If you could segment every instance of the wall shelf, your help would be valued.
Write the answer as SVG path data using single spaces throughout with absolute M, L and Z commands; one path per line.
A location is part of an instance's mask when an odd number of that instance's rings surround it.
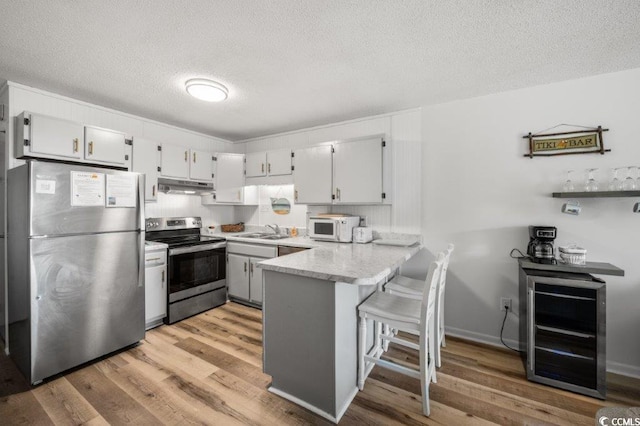
M 584 192 L 553 192 L 552 194 L 553 198 L 566 198 L 570 199 L 579 198 L 592 198 L 615 197 L 640 197 L 640 191 L 635 190 L 633 191 L 606 191 Z

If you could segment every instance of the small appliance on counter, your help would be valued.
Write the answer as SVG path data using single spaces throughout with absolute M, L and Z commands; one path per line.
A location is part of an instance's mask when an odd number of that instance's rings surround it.
M 373 232 L 372 228 L 368 227 L 354 227 L 353 230 L 353 243 L 370 243 L 373 239 Z
M 309 217 L 308 234 L 311 239 L 315 240 L 341 242 L 352 242 L 353 236 L 353 229 L 359 225 L 361 217 L 347 214 L 334 214 L 326 213 L 322 214 L 313 215 Z
M 548 264 L 555 264 L 554 247 L 553 241 L 555 240 L 557 232 L 557 228 L 552 226 L 529 226 L 529 230 L 530 240 L 528 246 L 527 253 L 534 262 Z

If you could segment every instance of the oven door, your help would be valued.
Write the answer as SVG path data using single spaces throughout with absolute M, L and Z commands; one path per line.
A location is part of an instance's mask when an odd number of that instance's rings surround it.
M 309 234 L 310 238 L 318 240 L 337 241 L 338 239 L 338 221 L 331 219 L 313 219 L 313 218 L 309 220 L 310 225 Z
M 169 303 L 177 301 L 219 288 L 226 286 L 226 243 L 223 243 L 189 246 L 169 250 Z

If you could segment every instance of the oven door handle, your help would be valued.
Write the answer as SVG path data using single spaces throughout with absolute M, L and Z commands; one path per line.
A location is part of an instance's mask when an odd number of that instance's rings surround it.
M 220 242 L 222 243 L 203 244 L 186 247 L 177 248 L 169 249 L 169 256 L 182 254 L 199 252 L 216 249 L 222 248 L 226 248 L 226 242 Z

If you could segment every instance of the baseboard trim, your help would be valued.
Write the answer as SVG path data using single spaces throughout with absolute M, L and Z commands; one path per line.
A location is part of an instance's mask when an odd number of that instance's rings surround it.
M 335 424 L 338 424 L 339 419 L 324 411 L 298 398 L 291 395 L 272 386 L 268 387 L 268 391 L 273 393 L 298 405 L 330 421 Z
M 500 338 L 495 336 L 489 335 L 447 326 L 445 328 L 446 334 L 455 337 L 489 345 L 504 348 L 504 345 L 500 342 Z M 607 372 L 635 378 L 640 378 L 640 367 L 611 361 L 607 359 Z M 519 343 L 511 339 L 504 339 L 508 345 L 514 348 L 519 348 Z

